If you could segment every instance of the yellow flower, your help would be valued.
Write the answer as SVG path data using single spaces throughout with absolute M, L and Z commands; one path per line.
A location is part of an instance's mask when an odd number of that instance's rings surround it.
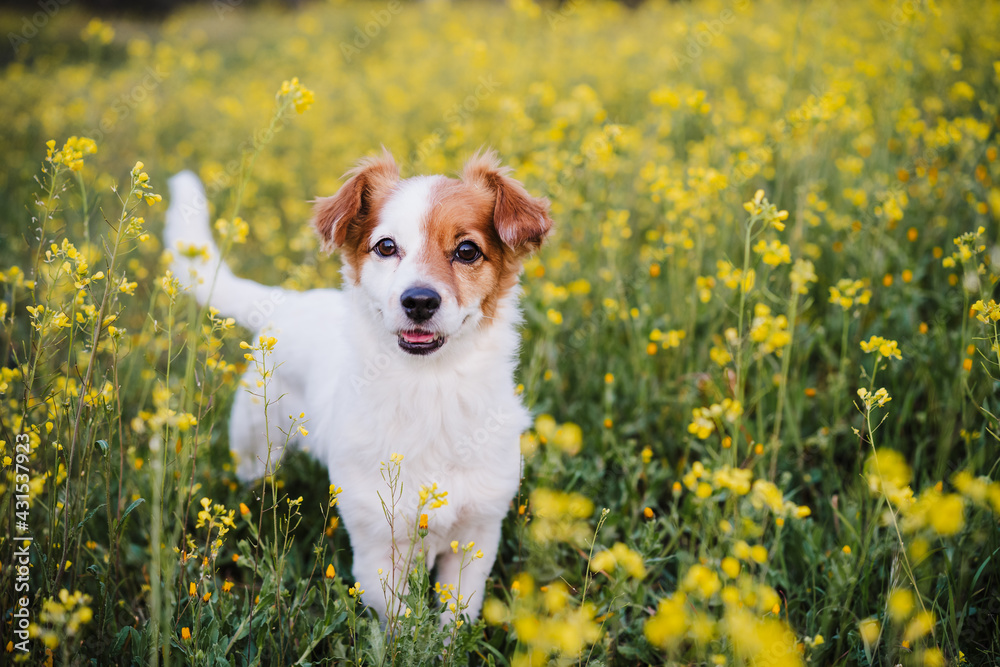
M 905 589 L 895 589 L 890 594 L 887 601 L 887 608 L 889 617 L 895 622 L 899 623 L 907 619 L 914 609 L 914 596 L 911 590 Z
M 771 266 L 777 266 L 784 263 L 791 263 L 791 254 L 790 247 L 777 240 L 767 242 L 761 239 L 754 245 L 753 250 L 760 255 L 763 262 Z
M 859 388 L 857 391 L 858 396 L 862 399 L 866 409 L 870 410 L 874 407 L 882 407 L 887 403 L 892 400 L 885 388 L 880 388 L 873 393 L 865 388 Z
M 790 274 L 790 278 L 792 286 L 793 292 L 799 294 L 807 294 L 809 284 L 818 280 L 813 263 L 809 260 L 797 259 L 794 264 Z
M 750 201 L 744 203 L 744 209 L 749 212 L 752 216 L 757 216 L 764 221 L 765 225 L 769 225 L 780 231 L 785 230 L 784 220 L 788 219 L 788 211 L 778 211 L 775 206 L 765 198 L 763 190 L 759 189 L 755 193 L 754 198 Z
M 908 485 L 912 477 L 912 471 L 902 455 L 897 451 L 886 448 L 880 448 L 869 456 L 864 465 L 864 473 L 868 481 L 870 491 L 874 494 L 884 493 L 893 504 L 899 506 L 907 506 L 912 500 L 912 491 Z
M 740 288 L 744 292 L 749 292 L 753 287 L 755 283 L 755 273 L 753 269 L 748 269 L 745 274 L 741 269 L 736 268 L 729 262 L 721 260 L 717 262 L 717 276 L 727 288 L 732 289 Z
M 507 619 L 508 613 L 507 607 L 499 600 L 495 598 L 490 598 L 484 604 L 482 612 L 483 617 L 490 625 L 498 625 L 502 623 Z
M 871 291 L 866 288 L 866 283 L 860 280 L 840 279 L 836 285 L 829 288 L 830 295 L 829 302 L 839 305 L 845 310 L 849 308 L 854 304 L 865 305 L 870 302 L 871 295 Z
M 993 323 L 1000 321 L 1000 304 L 992 299 L 987 303 L 981 300 L 976 301 L 971 308 L 971 310 L 979 321 L 986 324 Z
M 550 414 L 541 414 L 536 418 L 535 425 L 535 431 L 543 443 L 547 443 L 554 437 L 558 427 L 556 420 Z
M 964 526 L 964 502 L 963 497 L 957 494 L 947 494 L 937 499 L 928 509 L 928 517 L 931 528 L 938 534 L 942 536 L 951 536 L 957 534 Z
M 862 350 L 866 353 L 876 352 L 882 358 L 890 359 L 892 358 L 901 359 L 901 354 L 896 341 L 883 338 L 879 336 L 871 336 L 868 342 L 862 341 L 860 345 Z
M 924 651 L 923 662 L 924 667 L 945 667 L 947 662 L 941 650 L 935 646 Z
M 297 77 L 289 81 L 283 82 L 278 94 L 278 98 L 291 98 L 292 103 L 297 113 L 301 114 L 311 106 L 315 99 L 313 91 L 310 90 L 301 85 Z
M 904 632 L 904 640 L 912 642 L 926 635 L 931 632 L 936 622 L 935 614 L 930 611 L 922 611 L 917 613 L 913 619 L 907 626 Z
M 727 398 L 720 403 L 712 405 L 706 408 L 696 408 L 692 409 L 693 420 L 688 427 L 688 432 L 694 434 L 700 439 L 706 439 L 715 431 L 717 422 L 725 421 L 733 424 L 744 412 L 740 402 Z
M 589 568 L 594 572 L 601 571 L 611 572 L 620 567 L 630 576 L 639 579 L 645 576 L 646 570 L 641 555 L 628 548 L 625 544 L 618 542 L 609 550 L 602 551 L 594 555 Z
M 709 353 L 710 359 L 719 366 L 724 366 L 731 362 L 733 359 L 732 355 L 724 348 L 714 346 L 710 348 Z
M 769 618 L 759 619 L 746 610 L 731 607 L 726 610 L 725 619 L 725 628 L 731 640 L 735 653 L 747 664 L 759 665 L 768 664 L 778 664 L 790 667 L 799 667 L 802 663 L 797 647 L 796 635 L 781 621 Z M 782 656 L 778 660 L 775 656 Z
M 873 619 L 865 619 L 859 625 L 860 634 L 865 645 L 869 647 L 874 645 L 877 643 L 881 633 L 881 627 L 878 621 Z
M 181 635 L 182 639 L 186 641 L 190 639 L 192 635 L 189 627 L 186 626 L 181 629 Z
M 92 18 L 81 33 L 81 37 L 86 41 L 95 41 L 105 45 L 110 43 L 114 39 L 115 32 L 113 27 L 97 18 Z
M 717 574 L 712 570 L 699 564 L 694 564 L 688 571 L 682 579 L 679 585 L 679 589 L 687 593 L 697 592 L 703 600 L 707 600 L 721 589 L 721 582 Z
M 558 447 L 568 454 L 575 455 L 581 451 L 583 436 L 582 429 L 576 423 L 567 422 L 557 428 L 551 439 L 552 444 Z
M 761 508 L 766 506 L 774 512 L 780 514 L 785 511 L 784 499 L 782 493 L 773 483 L 758 479 L 753 484 L 753 493 L 751 501 L 755 508 Z
M 419 490 L 419 503 L 421 507 L 429 504 L 432 509 L 437 509 L 448 504 L 448 492 L 439 490 L 436 482 L 429 486 L 422 485 Z
M 54 141 L 47 142 L 48 151 L 47 158 L 51 163 L 64 165 L 73 171 L 82 171 L 84 155 L 93 154 L 97 151 L 96 143 L 92 139 L 71 136 L 60 151 L 54 151 L 55 145 Z
M 671 330 L 664 333 L 661 345 L 665 349 L 680 347 L 681 341 L 686 337 L 686 331 L 682 330 Z
M 717 282 L 713 276 L 698 276 L 696 279 L 696 286 L 701 304 L 711 302 L 712 292 Z
M 685 604 L 686 598 L 682 592 L 660 600 L 656 613 L 645 624 L 643 630 L 645 636 L 650 643 L 662 649 L 669 649 L 677 645 L 685 635 L 688 625 L 688 618 L 687 609 Z

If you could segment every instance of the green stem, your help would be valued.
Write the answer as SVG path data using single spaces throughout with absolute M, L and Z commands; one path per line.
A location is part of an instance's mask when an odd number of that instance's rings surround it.
M 747 222 L 746 231 L 744 239 L 744 249 L 741 280 L 738 288 L 740 292 L 740 300 L 738 314 L 738 327 L 737 332 L 738 348 L 735 356 L 736 376 L 735 399 L 742 407 L 744 399 L 744 322 L 748 288 L 747 282 L 750 265 L 751 240 L 754 225 L 757 220 L 756 216 L 751 216 Z M 739 435 L 741 431 L 742 419 L 742 414 L 736 418 L 734 425 L 734 437 L 731 449 L 731 465 L 737 465 L 739 444 Z
M 842 315 L 842 330 L 840 356 L 838 371 L 838 380 L 836 389 L 834 392 L 834 409 L 831 421 L 833 424 L 839 419 L 841 395 L 847 386 L 846 377 L 846 369 L 849 323 L 849 317 L 846 308 Z
M 166 456 L 164 450 L 164 439 L 157 435 L 150 443 L 153 489 L 151 544 L 152 565 L 150 577 L 151 591 L 151 618 L 152 622 L 150 647 L 151 653 L 151 666 L 158 667 L 161 634 L 161 626 L 170 627 L 164 621 L 161 597 L 163 576 L 162 569 L 162 507 Z M 171 374 L 172 350 L 172 335 L 174 321 L 173 312 L 173 299 L 171 296 L 167 311 L 167 349 L 165 383 L 169 387 Z M 168 661 L 169 640 L 166 640 L 164 650 L 164 662 Z
M 791 356 L 794 344 L 799 296 L 794 287 L 789 312 L 789 341 L 783 353 L 779 388 L 778 392 L 774 430 L 772 436 L 772 453 L 770 471 L 770 481 L 775 481 L 778 455 L 781 445 L 780 439 L 784 407 L 786 398 Z
M 128 205 L 138 186 L 133 175 L 130 185 L 130 190 L 123 202 L 122 212 L 115 230 L 115 239 L 105 279 L 105 290 L 95 320 L 90 353 L 83 383 L 80 389 L 80 395 L 75 416 L 69 450 L 66 462 L 66 485 L 64 499 L 64 526 L 62 552 L 53 588 L 57 590 L 62 577 L 65 572 L 69 538 L 70 482 L 73 476 L 72 465 L 79 434 L 79 430 L 88 391 L 91 385 L 96 364 L 95 364 L 104 318 L 114 286 L 114 274 L 123 236 L 123 226 L 130 212 Z M 137 204 L 143 200 L 140 195 Z

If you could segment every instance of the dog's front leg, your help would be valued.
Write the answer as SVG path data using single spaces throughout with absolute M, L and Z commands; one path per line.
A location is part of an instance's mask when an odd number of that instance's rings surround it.
M 448 550 L 439 556 L 437 581 L 443 586 L 452 584 L 455 588 L 455 598 L 461 595 L 461 600 L 448 600 L 446 607 L 455 602 L 457 610 L 461 611 L 461 605 L 465 607 L 464 612 L 474 621 L 478 616 L 486 594 L 486 582 L 495 560 L 501 535 L 502 517 L 484 517 L 465 523 L 453 534 L 459 537 L 457 551 Z M 446 610 L 442 614 L 442 625 L 451 620 L 453 616 L 452 611 Z M 473 547 L 466 549 L 471 542 Z
M 353 574 L 364 591 L 363 602 L 377 613 L 384 627 L 390 615 L 394 616 L 403 612 L 402 599 L 408 589 L 406 564 L 402 562 L 409 549 L 407 544 L 396 543 L 394 551 L 381 548 L 385 541 L 376 541 L 372 544 L 356 546 L 353 551 Z

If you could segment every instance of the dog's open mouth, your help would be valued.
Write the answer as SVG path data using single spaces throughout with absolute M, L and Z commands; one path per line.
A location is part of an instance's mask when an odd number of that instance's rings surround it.
M 398 345 L 405 351 L 411 354 L 420 355 L 428 354 L 437 350 L 443 345 L 446 339 L 439 334 L 419 329 L 400 332 L 398 336 Z

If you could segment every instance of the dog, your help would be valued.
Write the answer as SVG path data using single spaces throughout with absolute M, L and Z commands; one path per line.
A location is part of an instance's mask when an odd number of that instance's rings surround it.
M 191 289 L 199 302 L 278 339 L 267 365 L 275 369 L 267 387 L 270 405 L 267 434 L 263 402 L 246 390 L 236 392 L 229 425 L 229 439 L 240 479 L 251 480 L 272 472 L 286 438 L 281 418 L 304 411 L 309 421 L 309 436 L 294 435 L 329 471 L 332 484 L 343 489 L 338 498 L 340 516 L 351 538 L 354 578 L 365 592 L 362 600 L 383 618 L 399 611 L 410 564 L 402 562 L 416 539 L 439 584 L 460 586 L 466 615 L 477 619 L 501 537 L 501 523 L 519 487 L 521 475 L 520 437 L 532 422 L 517 393 L 513 377 L 519 345 L 519 277 L 524 259 L 541 245 L 552 228 L 548 199 L 531 196 L 491 150 L 481 150 L 467 161 L 459 179 L 436 175 L 401 179 L 393 156 L 383 148 L 383 154 L 361 160 L 335 195 L 315 200 L 313 224 L 325 251 L 339 250 L 342 262 L 342 288 L 299 292 L 276 289 L 234 276 L 212 239 L 205 191 L 195 174 L 183 171 L 171 178 L 165 237 L 175 275 Z M 399 464 L 400 494 L 393 512 L 383 468 Z M 421 492 L 436 485 L 448 504 L 421 502 Z M 251 367 L 243 382 L 256 391 L 259 372 Z

